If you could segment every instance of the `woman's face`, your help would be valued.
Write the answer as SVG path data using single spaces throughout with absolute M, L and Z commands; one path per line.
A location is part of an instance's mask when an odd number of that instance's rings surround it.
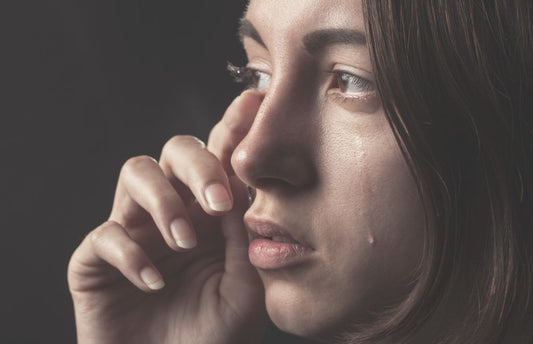
M 283 330 L 304 336 L 322 336 L 341 330 L 342 326 L 368 322 L 372 315 L 399 301 L 410 290 L 409 284 L 415 278 L 424 239 L 424 215 L 415 184 L 388 123 L 376 91 L 372 67 L 365 41 L 364 24 L 361 2 L 352 0 L 251 0 L 241 30 L 250 68 L 255 69 L 255 86 L 265 96 L 249 132 L 233 153 L 232 164 L 238 176 L 256 189 L 256 197 L 245 218 L 250 234 L 249 260 L 257 267 L 265 287 L 267 309 L 274 323 Z

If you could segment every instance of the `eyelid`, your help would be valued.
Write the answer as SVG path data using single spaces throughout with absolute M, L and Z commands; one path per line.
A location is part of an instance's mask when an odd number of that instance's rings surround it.
M 375 81 L 373 73 L 364 68 L 360 68 L 353 66 L 350 65 L 337 63 L 328 68 L 329 71 L 343 72 L 349 74 L 362 78 L 371 82 L 375 84 Z

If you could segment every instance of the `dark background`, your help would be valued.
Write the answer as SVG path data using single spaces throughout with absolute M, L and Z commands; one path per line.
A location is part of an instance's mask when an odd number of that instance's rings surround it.
M 226 61 L 242 64 L 245 60 L 236 34 L 238 19 L 244 8 L 244 1 L 114 0 L 29 0 L 2 4 L 0 27 L 2 39 L 0 76 L 1 96 L 0 106 L 1 130 L 1 202 L 2 264 L 0 273 L 2 290 L 0 343 L 75 343 L 75 328 L 71 301 L 67 290 L 66 273 L 69 257 L 83 237 L 107 218 L 120 168 L 129 157 L 146 154 L 157 158 L 164 143 L 175 134 L 193 134 L 205 140 L 211 126 L 218 120 L 233 97 L 239 93 L 239 87 L 233 84 L 225 69 Z M 266 343 L 304 343 L 270 329 Z

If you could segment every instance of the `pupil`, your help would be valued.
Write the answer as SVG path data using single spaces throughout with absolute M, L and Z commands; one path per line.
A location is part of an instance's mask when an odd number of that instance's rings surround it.
M 349 76 L 345 74 L 341 74 L 338 79 L 339 79 L 338 84 L 339 82 L 339 88 L 342 92 L 346 92 L 350 81 L 350 76 Z

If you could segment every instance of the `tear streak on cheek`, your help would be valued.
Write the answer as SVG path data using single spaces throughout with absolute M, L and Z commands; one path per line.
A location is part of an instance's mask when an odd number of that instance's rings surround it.
M 367 240 L 371 247 L 374 247 L 376 245 L 376 241 L 374 236 L 370 233 L 368 233 L 367 238 Z

